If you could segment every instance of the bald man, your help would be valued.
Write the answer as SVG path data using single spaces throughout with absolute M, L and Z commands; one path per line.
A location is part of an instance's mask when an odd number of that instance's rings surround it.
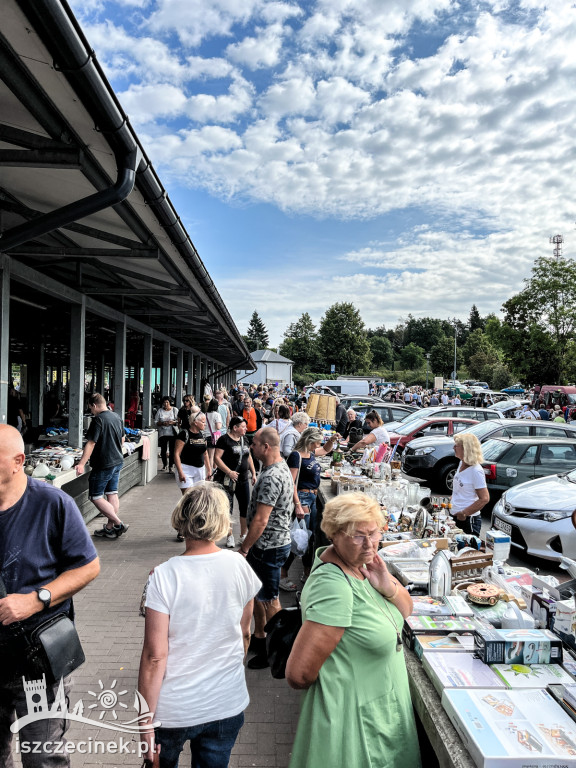
M 22 630 L 27 633 L 57 614 L 73 615 L 71 598 L 98 575 L 100 568 L 97 554 L 81 515 L 73 499 L 61 490 L 26 475 L 23 469 L 25 457 L 23 441 L 18 431 L 11 426 L 0 423 L 0 594 L 7 593 L 0 601 L 0 766 L 12 768 L 10 725 L 15 714 L 19 718 L 27 714 L 28 709 L 23 680 L 42 680 L 42 672 L 27 660 Z M 69 756 L 48 751 L 24 753 L 23 742 L 61 742 L 67 727 L 66 718 L 38 719 L 19 731 L 21 757 L 24 768 L 58 768 L 70 765 Z M 58 687 L 58 682 L 46 685 L 47 706 L 53 703 Z M 70 678 L 65 678 L 64 682 L 66 691 Z
M 253 490 L 247 515 L 248 534 L 238 550 L 247 560 L 262 582 L 262 586 L 254 602 L 255 632 L 250 648 L 256 655 L 248 661 L 248 668 L 259 669 L 268 666 L 265 645 L 265 624 L 280 610 L 279 593 L 280 571 L 290 552 L 290 527 L 294 503 L 294 482 L 290 471 L 280 452 L 280 436 L 274 427 L 266 427 L 259 430 L 254 436 L 252 447 L 255 458 L 262 463 L 262 468 Z

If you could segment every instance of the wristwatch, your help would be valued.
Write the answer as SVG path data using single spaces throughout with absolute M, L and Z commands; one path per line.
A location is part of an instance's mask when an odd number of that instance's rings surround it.
M 37 588 L 36 590 L 39 600 L 44 604 L 44 609 L 48 609 L 50 605 L 52 596 L 50 591 L 43 587 L 41 588 Z

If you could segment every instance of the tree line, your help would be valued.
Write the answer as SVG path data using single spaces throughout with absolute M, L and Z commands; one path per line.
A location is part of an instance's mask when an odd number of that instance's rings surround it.
M 576 265 L 569 259 L 540 257 L 534 264 L 531 277 L 524 280 L 525 287 L 502 305 L 503 321 L 492 313 L 483 317 L 473 304 L 467 319 L 416 318 L 411 313 L 392 328 L 385 327 L 367 328 L 357 308 L 351 302 L 337 302 L 327 309 L 317 329 L 307 311 L 288 326 L 278 352 L 294 362 L 295 380 L 309 378 L 312 373 L 325 378 L 334 366 L 337 374 L 390 376 L 394 371 L 413 372 L 411 383 L 419 383 L 425 377 L 427 353 L 430 374 L 449 378 L 454 367 L 454 348 L 456 340 L 456 365 L 461 378 L 471 378 L 485 381 L 496 390 L 519 380 L 528 386 L 540 383 L 565 383 L 576 378 Z M 255 310 L 244 338 L 250 351 L 268 347 L 268 333 L 260 316 Z

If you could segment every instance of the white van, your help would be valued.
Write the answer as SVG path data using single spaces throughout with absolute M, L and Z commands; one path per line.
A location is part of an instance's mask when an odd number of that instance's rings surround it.
M 335 393 L 337 394 L 358 395 L 369 395 L 370 391 L 370 387 L 367 380 L 355 379 L 337 379 L 335 380 L 320 380 L 314 383 L 314 388 L 327 387 Z

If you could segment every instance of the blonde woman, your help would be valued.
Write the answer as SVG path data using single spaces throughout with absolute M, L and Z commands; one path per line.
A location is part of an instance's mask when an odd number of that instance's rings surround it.
M 322 447 L 323 433 L 315 427 L 308 427 L 302 432 L 293 452 L 286 459 L 294 481 L 294 504 L 296 516 L 300 519 L 304 519 L 307 527 L 312 533 L 307 551 L 302 558 L 304 569 L 303 579 L 308 577 L 313 558 L 317 508 L 316 503 L 318 490 L 320 485 L 321 468 L 316 459 L 320 456 L 326 456 L 333 450 L 335 437 L 331 437 L 326 443 L 326 449 Z M 281 569 L 280 588 L 285 591 L 293 592 L 297 590 L 297 585 L 288 578 L 288 571 L 295 557 L 291 552 Z
M 456 520 L 456 524 L 466 533 L 480 536 L 481 526 L 481 509 L 489 502 L 489 494 L 486 484 L 486 477 L 482 465 L 483 457 L 481 445 L 477 437 L 472 434 L 461 433 L 454 436 L 454 453 L 460 463 L 453 480 L 452 513 Z
M 202 483 L 191 488 L 181 500 L 172 515 L 172 525 L 186 542 L 184 553 L 156 567 L 150 577 L 146 593 L 145 633 L 139 673 L 138 689 L 161 724 L 157 731 L 145 734 L 148 758 L 156 757 L 156 745 L 160 745 L 159 767 L 176 768 L 185 742 L 190 741 L 194 765 L 228 766 L 231 751 L 244 720 L 244 711 L 249 702 L 243 665 L 250 638 L 250 626 L 254 597 L 262 584 L 243 557 L 218 547 L 215 543 L 227 534 L 229 526 L 229 501 L 224 491 L 213 484 Z
M 403 620 L 412 613 L 412 599 L 404 587 L 391 576 L 377 551 L 383 525 L 379 502 L 362 493 L 347 493 L 330 500 L 324 507 L 321 528 L 332 542 L 330 546 L 318 549 L 311 574 L 302 592 L 303 625 L 297 637 L 287 664 L 286 679 L 291 687 L 305 690 L 289 768 L 316 768 L 323 765 L 337 768 L 385 766 L 389 768 L 420 768 L 420 760 L 417 736 L 401 639 Z

